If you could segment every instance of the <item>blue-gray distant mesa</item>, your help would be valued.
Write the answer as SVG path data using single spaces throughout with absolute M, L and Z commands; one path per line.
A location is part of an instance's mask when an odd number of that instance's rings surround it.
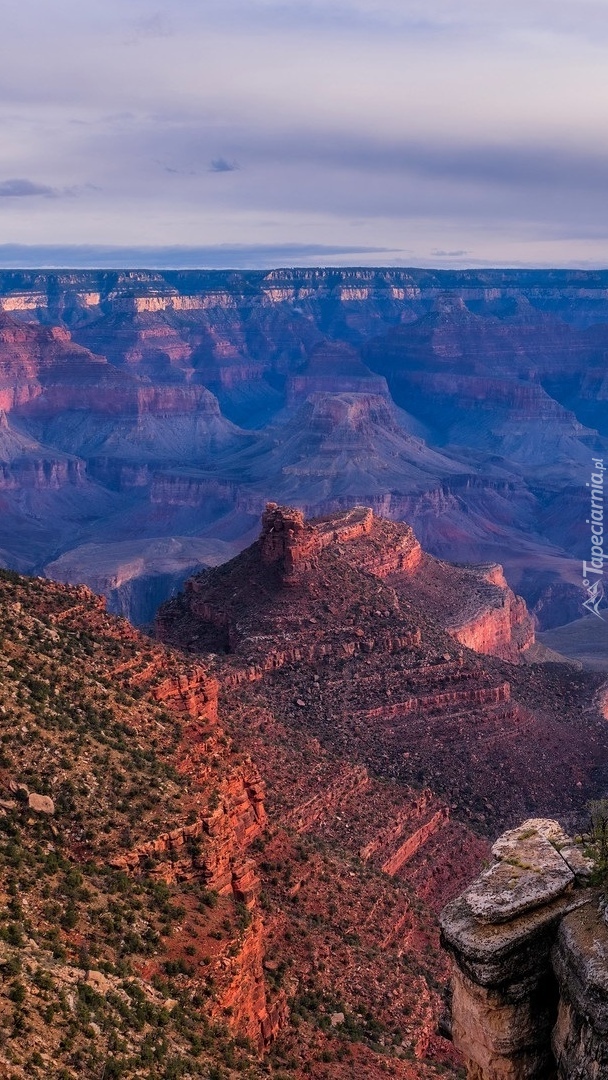
M 88 246 L 93 264 L 98 245 L 124 248 L 123 263 L 139 248 L 191 248 L 216 265 L 235 248 L 249 252 L 250 265 L 268 265 L 268 252 L 287 245 L 297 262 L 347 262 L 376 263 L 381 249 L 395 265 L 601 265 L 605 262 L 607 153 L 602 134 L 606 128 L 605 51 L 608 40 L 608 7 L 603 0 L 494 0 L 306 0 L 180 0 L 156 8 L 147 0 L 60 0 L 56 2 L 5 0 L 3 7 L 3 63 L 0 72 L 0 231 L 4 244 L 33 246 L 55 251 L 58 262 L 66 245 Z

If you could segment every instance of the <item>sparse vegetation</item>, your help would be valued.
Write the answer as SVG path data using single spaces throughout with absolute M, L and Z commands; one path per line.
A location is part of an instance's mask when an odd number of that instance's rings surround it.
M 95 598 L 0 570 L 0 1059 L 17 1077 L 47 1074 L 51 1080 L 85 1077 L 207 1078 L 219 1062 L 252 1077 L 258 1075 L 257 1056 L 249 1045 L 236 1046 L 227 1029 L 211 1020 L 208 1005 L 219 996 L 212 958 L 198 966 L 199 952 L 206 954 L 218 924 L 224 926 L 214 956 L 227 954 L 249 923 L 249 912 L 200 882 L 180 883 L 175 849 L 121 868 L 116 857 L 180 826 L 196 827 L 209 803 L 219 807 L 221 784 L 230 766 L 219 755 L 210 786 L 191 797 L 188 782 L 175 767 L 183 732 L 180 720 L 155 696 L 155 684 L 170 674 L 170 664 L 159 647 L 142 649 L 142 638 L 105 614 Z M 52 798 L 54 814 L 32 813 L 28 805 L 28 791 Z M 203 857 L 200 839 L 193 838 L 177 858 L 192 862 Z
M 593 880 L 595 884 L 608 890 L 608 799 L 590 801 L 588 806 L 589 818 L 588 828 L 583 837 L 588 849 L 588 854 L 593 858 L 595 865 Z

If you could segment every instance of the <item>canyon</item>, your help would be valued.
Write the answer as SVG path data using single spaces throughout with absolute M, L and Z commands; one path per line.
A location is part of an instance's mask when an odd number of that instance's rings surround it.
M 211 655 L 223 677 L 224 699 L 233 721 L 269 710 L 293 731 L 304 728 L 321 743 L 385 779 L 436 792 L 473 829 L 487 835 L 541 803 L 545 811 L 573 817 L 580 815 L 589 799 L 602 797 L 608 775 L 608 745 L 601 703 L 603 676 L 560 662 L 535 642 L 532 622 L 523 601 L 510 591 L 499 567 L 455 568 L 425 553 L 410 526 L 377 518 L 370 508 L 359 507 L 338 515 L 306 521 L 300 510 L 268 504 L 258 540 L 233 560 L 190 578 L 183 593 L 160 608 L 155 631 L 166 642 L 190 655 Z
M 482 916 L 491 837 L 534 814 L 534 829 L 550 815 L 577 830 L 590 800 L 603 797 L 608 776 L 605 675 L 565 662 L 536 641 L 533 619 L 497 564 L 455 566 L 426 552 L 412 528 L 359 505 L 308 520 L 299 508 L 268 503 L 248 547 L 189 578 L 180 594 L 161 605 L 151 637 L 106 610 L 105 600 L 86 588 L 0 570 L 0 893 L 5 917 L 0 922 L 0 1066 L 20 1080 L 45 1070 L 49 1075 L 206 1076 L 331 1080 L 459 1078 L 463 1060 L 474 1069 L 482 1051 L 468 1033 L 473 1001 L 485 1003 L 486 988 L 454 988 L 451 1031 L 446 1007 L 462 897 Z M 551 851 L 549 894 L 538 889 L 528 907 L 539 926 L 557 927 L 540 906 L 554 905 L 564 943 L 559 962 L 575 972 L 580 966 L 570 922 L 588 865 L 561 830 Z M 570 976 L 558 1027 L 573 1080 L 583 1007 Z M 522 863 L 535 854 L 527 828 L 514 836 Z M 512 870 L 512 832 L 492 852 Z M 504 925 L 516 914 L 492 879 Z M 556 1017 L 551 1012 L 537 1038 L 543 1054 Z M 596 1037 L 594 1022 L 583 1031 L 591 1055 Z M 548 978 L 546 933 L 539 982 Z M 513 1023 L 499 1001 L 498 1011 L 510 1033 Z
M 580 830 L 590 801 L 605 795 L 608 763 L 605 723 L 605 677 L 584 672 L 539 646 L 524 601 L 512 593 L 499 566 L 453 567 L 424 551 L 410 526 L 377 518 L 368 506 L 307 521 L 299 510 L 271 503 L 265 508 L 259 540 L 229 562 L 195 576 L 158 614 L 156 635 L 193 658 L 205 656 L 220 680 L 231 733 L 250 747 L 268 787 L 269 807 L 300 836 L 323 836 L 333 850 L 348 850 L 394 880 L 414 884 L 423 904 L 439 915 L 443 944 L 452 961 L 449 1019 L 439 1019 L 437 1031 L 450 1035 L 471 1080 L 575 1080 L 603 1074 L 606 1042 L 605 899 L 591 883 L 594 865 L 558 822 L 538 815 L 550 812 Z M 510 829 L 490 848 L 494 861 L 464 893 L 457 888 L 488 862 L 490 836 L 506 826 Z M 293 896 L 307 895 L 308 870 L 291 876 Z
M 10 932 L 0 934 L 0 964 L 6 976 L 0 989 L 0 1069 L 10 1061 L 11 1076 L 26 1077 L 45 1067 L 71 1076 L 121 1068 L 123 1075 L 166 1076 L 169 1064 L 188 1073 L 263 1076 L 272 1067 L 289 1077 L 382 1077 L 389 1059 L 393 1075 L 407 1080 L 457 1074 L 458 1058 L 438 1029 L 447 965 L 439 951 L 435 913 L 479 867 L 488 843 L 455 817 L 441 794 L 380 776 L 301 724 L 295 732 L 269 698 L 240 707 L 238 691 L 257 682 L 251 670 L 211 652 L 194 656 L 148 637 L 106 611 L 104 601 L 90 590 L 0 571 L 0 711 L 3 735 L 0 762 L 0 888 L 10 919 Z M 309 527 L 298 511 L 268 506 L 257 551 L 267 574 L 284 573 L 289 591 L 302 574 L 323 575 L 323 560 L 347 548 L 357 562 L 365 555 L 368 571 L 351 571 L 378 583 L 388 576 L 422 574 L 425 557 L 410 529 L 381 522 L 365 507 Z M 400 654 L 421 632 L 397 624 L 389 619 L 379 641 Z M 284 651 L 280 632 L 269 655 L 274 670 Z M 487 572 L 478 578 L 485 609 L 499 598 L 485 596 Z M 214 633 L 228 626 L 210 607 Z M 326 660 L 341 667 L 340 650 L 327 649 Z M 172 621 L 169 609 L 159 622 L 168 638 Z M 490 586 L 504 598 L 506 585 Z
M 601 271 L 433 270 L 344 268 L 261 271 L 1 271 L 0 281 L 0 560 L 6 567 L 90 586 L 106 594 L 112 610 L 149 625 L 158 605 L 198 569 L 229 559 L 253 540 L 267 500 L 296 505 L 306 516 L 334 514 L 364 504 L 382 516 L 412 524 L 425 550 L 449 562 L 501 564 L 510 587 L 525 598 L 538 631 L 571 626 L 560 638 L 560 650 L 605 666 L 605 656 L 584 619 L 581 564 L 589 548 L 586 496 L 592 456 L 605 456 L 608 436 L 605 360 L 608 343 L 608 276 Z

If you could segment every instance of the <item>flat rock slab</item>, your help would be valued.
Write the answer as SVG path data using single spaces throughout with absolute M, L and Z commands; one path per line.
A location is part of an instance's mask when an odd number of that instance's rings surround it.
M 590 903 L 589 890 L 575 888 L 545 906 L 531 910 L 508 922 L 494 924 L 478 920 L 472 913 L 463 895 L 448 904 L 439 917 L 444 943 L 456 956 L 460 966 L 465 966 L 471 978 L 480 985 L 489 986 L 502 984 L 508 976 L 514 979 L 525 978 L 531 963 L 533 969 L 538 961 L 535 956 L 534 941 L 539 940 L 553 926 L 557 926 L 562 918 L 571 911 Z M 522 948 L 526 956 L 530 954 L 530 963 L 522 964 Z
M 499 861 L 483 873 L 462 896 L 474 917 L 480 921 L 492 924 L 507 922 L 525 913 L 550 903 L 562 895 L 574 885 L 576 873 L 559 851 L 560 846 L 575 848 L 558 823 L 542 819 L 531 819 L 515 830 L 506 833 L 495 843 L 492 852 Z
M 549 819 L 529 819 L 520 826 L 503 834 L 495 843 L 491 850 L 496 859 L 503 860 L 516 856 L 525 841 L 537 837 L 548 841 L 560 855 L 578 878 L 585 880 L 590 877 L 594 867 L 593 861 L 585 857 L 581 847 L 573 841 L 556 821 Z
M 496 840 L 491 850 L 496 859 L 506 858 L 514 852 L 524 840 L 536 837 L 542 838 L 551 842 L 556 845 L 563 844 L 571 844 L 572 840 L 567 835 L 557 821 L 551 819 L 536 818 L 527 820 L 515 829 L 508 830 Z

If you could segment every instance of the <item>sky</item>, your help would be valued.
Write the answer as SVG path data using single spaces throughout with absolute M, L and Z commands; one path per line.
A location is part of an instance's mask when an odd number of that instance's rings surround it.
M 140 0 L 4 0 L 0 52 L 0 266 L 53 265 L 247 266 L 310 265 L 602 267 L 608 265 L 608 96 L 606 89 L 608 0 L 274 0 L 174 0 L 166 6 Z

